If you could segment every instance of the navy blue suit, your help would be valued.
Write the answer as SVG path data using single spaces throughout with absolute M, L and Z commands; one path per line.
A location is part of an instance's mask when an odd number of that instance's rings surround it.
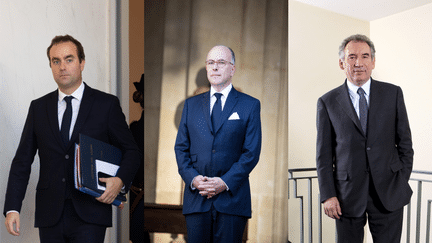
M 119 103 L 116 97 L 91 88 L 86 85 L 84 91 L 76 123 L 69 144 L 65 147 L 60 135 L 57 112 L 58 108 L 58 91 L 54 91 L 36 100 L 32 101 L 17 151 L 11 166 L 8 183 L 4 208 L 4 215 L 7 211 L 14 210 L 21 211 L 22 202 L 24 198 L 35 154 L 37 151 L 40 159 L 40 173 L 36 191 L 35 227 L 51 227 L 57 223 L 62 215 L 65 199 L 70 198 L 77 214 L 84 222 L 105 226 L 112 226 L 112 206 L 99 202 L 93 197 L 74 189 L 73 172 L 74 144 L 79 142 L 80 133 L 113 145 L 121 149 L 123 154 L 122 162 L 117 174 L 128 188 L 140 164 L 140 153 L 126 122 Z
M 217 212 L 251 218 L 251 201 L 249 175 L 258 162 L 261 148 L 260 102 L 251 96 L 238 92 L 233 87 L 228 96 L 221 115 L 221 121 L 218 126 L 213 132 L 210 114 L 210 92 L 195 96 L 186 100 L 183 111 L 175 146 L 175 150 L 179 173 L 185 182 L 183 209 L 183 214 L 208 212 L 213 207 Z M 198 175 L 210 177 L 219 177 L 225 182 L 229 189 L 209 199 L 200 195 L 198 190 L 191 190 L 191 182 Z M 238 114 L 238 119 L 230 119 L 234 113 Z

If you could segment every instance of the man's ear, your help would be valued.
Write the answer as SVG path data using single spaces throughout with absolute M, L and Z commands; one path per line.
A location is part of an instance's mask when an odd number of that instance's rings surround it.
M 81 73 L 84 69 L 85 63 L 85 60 L 82 60 L 80 64 Z
M 343 59 L 339 59 L 339 66 L 343 71 L 345 68 L 345 63 L 341 60 Z
M 234 64 L 231 71 L 231 77 L 233 77 L 236 71 L 236 67 Z

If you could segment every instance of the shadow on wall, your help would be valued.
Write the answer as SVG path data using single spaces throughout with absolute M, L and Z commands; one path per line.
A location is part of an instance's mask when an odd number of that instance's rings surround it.
M 204 93 L 210 90 L 210 85 L 207 78 L 207 73 L 205 67 L 201 68 L 198 72 L 195 80 L 197 88 L 193 93 L 194 94 L 190 97 L 200 94 Z M 177 129 L 178 130 L 183 108 L 185 101 L 188 97 L 186 99 L 179 103 L 177 107 L 174 122 Z

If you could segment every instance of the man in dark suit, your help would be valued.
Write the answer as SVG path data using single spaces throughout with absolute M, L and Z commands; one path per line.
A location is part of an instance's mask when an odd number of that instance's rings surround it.
M 36 194 L 35 227 L 39 227 L 40 242 L 104 242 L 106 227 L 112 226 L 112 208 L 111 204 L 122 188 L 127 190 L 139 165 L 140 155 L 136 144 L 129 130 L 120 106 L 119 101 L 116 97 L 91 88 L 82 81 L 82 72 L 84 68 L 85 60 L 84 50 L 80 42 L 67 34 L 66 36 L 56 36 L 47 50 L 50 66 L 54 77 L 59 89 L 33 101 L 32 101 L 17 151 L 11 165 L 4 208 L 5 222 L 8 232 L 13 235 L 19 235 L 20 222 L 19 217 L 35 154 L 38 150 L 40 161 L 40 173 Z M 98 199 L 74 189 L 73 165 L 74 159 L 74 144 L 79 142 L 80 133 L 113 145 L 121 149 L 123 155 L 121 165 L 115 177 L 99 179 L 106 184 L 106 190 Z
M 317 168 L 321 200 L 324 205 L 325 214 L 336 220 L 336 225 L 338 236 L 338 242 L 363 242 L 365 224 L 368 220 L 374 242 L 400 242 L 403 216 L 403 206 L 409 203 L 412 192 L 408 182 L 412 170 L 413 154 L 411 135 L 408 119 L 401 88 L 391 84 L 377 81 L 371 78 L 371 73 L 375 66 L 375 48 L 369 38 L 363 35 L 353 35 L 344 40 L 339 49 L 339 66 L 345 72 L 347 79 L 343 85 L 325 94 L 318 100 L 317 117 Z
M 232 87 L 232 78 L 235 72 L 235 58 L 234 53 L 230 48 L 223 46 L 214 46 L 208 54 L 206 62 L 207 76 L 211 86 L 211 91 L 187 99 L 184 106 L 175 146 L 175 150 L 179 173 L 185 182 L 183 213 L 186 219 L 188 235 L 188 242 L 241 242 L 242 236 L 247 220 L 251 215 L 251 200 L 249 180 L 249 175 L 258 162 L 261 148 L 260 102 L 252 97 L 237 91 Z

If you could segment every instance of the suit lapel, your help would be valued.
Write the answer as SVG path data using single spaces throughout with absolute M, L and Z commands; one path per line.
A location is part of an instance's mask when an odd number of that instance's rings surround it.
M 60 127 L 58 119 L 58 90 L 55 91 L 50 94 L 50 98 L 47 103 L 47 112 L 49 124 L 51 128 L 55 138 L 56 139 L 58 144 L 62 144 L 63 147 L 64 145 L 63 140 L 62 140 L 60 131 Z
M 78 115 L 70 141 L 67 147 L 68 149 L 74 142 L 78 141 L 78 137 L 81 130 L 82 129 L 85 122 L 90 111 L 94 101 L 93 91 L 94 90 L 85 84 L 85 87 L 83 95 L 81 102 L 79 111 Z
M 359 119 L 356 113 L 351 100 L 349 96 L 348 89 L 346 82 L 348 82 L 349 81 L 345 81 L 344 85 L 340 86 L 338 89 L 339 93 L 336 99 L 341 106 L 345 112 L 355 124 L 359 130 L 364 136 L 364 133 L 361 127 L 361 124 Z
M 221 120 L 219 123 L 218 127 L 216 127 L 216 131 L 213 132 L 216 133 L 220 128 L 228 119 L 228 118 L 236 104 L 237 104 L 238 92 L 232 87 L 224 106 L 221 115 Z

